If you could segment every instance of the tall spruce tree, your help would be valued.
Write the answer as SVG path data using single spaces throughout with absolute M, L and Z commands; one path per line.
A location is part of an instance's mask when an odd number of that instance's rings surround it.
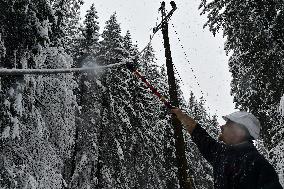
M 101 114 L 101 121 L 99 127 L 99 132 L 98 136 L 100 143 L 98 144 L 99 148 L 99 158 L 100 160 L 98 164 L 97 176 L 99 180 L 99 187 L 103 188 L 114 187 L 114 186 L 118 187 L 127 188 L 129 183 L 125 180 L 126 174 L 124 152 L 124 146 L 126 138 L 126 134 L 125 129 L 130 127 L 129 118 L 126 111 L 127 107 L 130 106 L 127 102 L 131 97 L 128 91 L 127 81 L 131 73 L 127 72 L 127 70 L 119 68 L 112 68 L 114 69 L 104 71 L 100 78 L 105 89 L 103 92 Z M 118 62 L 124 58 L 125 50 L 123 46 L 123 38 L 121 34 L 120 26 L 117 22 L 116 15 L 114 13 L 106 23 L 105 29 L 102 34 L 103 39 L 101 42 L 101 47 L 98 56 L 99 64 L 110 64 Z
M 189 171 L 191 176 L 193 176 L 193 181 L 195 188 L 213 188 L 213 170 L 211 166 L 202 156 L 197 147 L 190 138 L 188 133 L 185 133 L 185 137 L 187 140 L 186 144 L 187 156 L 188 161 L 191 168 Z M 210 116 L 206 111 L 204 107 L 204 103 L 202 98 L 198 101 L 192 92 L 191 92 L 187 107 L 186 109 L 188 113 L 198 121 L 198 123 L 202 125 L 206 130 L 213 138 L 217 139 L 218 133 L 218 123 L 215 116 Z
M 164 105 L 157 97 L 150 93 L 148 88 L 145 92 L 147 98 L 143 100 L 144 102 L 144 116 L 147 121 L 150 126 L 148 129 L 150 132 L 153 143 L 151 148 L 155 149 L 156 155 L 160 161 L 153 164 L 156 165 L 157 173 L 160 175 L 161 183 L 159 187 L 164 188 L 178 188 L 177 172 L 177 168 L 175 155 L 174 151 L 175 149 L 174 145 L 173 132 L 168 111 Z M 140 63 L 141 67 L 140 70 L 146 77 L 157 89 L 161 93 L 166 97 L 168 96 L 168 91 L 167 78 L 165 68 L 157 65 L 156 60 L 154 49 L 150 45 L 146 50 L 141 59 Z M 154 163 L 150 161 L 149 163 Z
M 69 187 L 72 188 L 89 188 L 87 187 L 96 188 L 98 181 L 96 173 L 100 171 L 99 164 L 98 145 L 100 142 L 98 136 L 99 131 L 98 126 L 100 123 L 100 118 L 101 114 L 100 110 L 102 106 L 102 96 L 104 88 L 95 73 L 74 74 L 79 87 L 75 89 L 76 98 L 79 106 L 79 111 L 76 112 L 76 128 L 75 143 L 72 157 L 69 161 L 70 168 L 69 177 Z M 94 4 L 92 4 L 85 17 L 84 26 L 81 28 L 82 36 L 77 39 L 78 41 L 76 49 L 73 53 L 73 59 L 74 61 L 73 66 L 77 67 L 90 66 L 94 66 L 96 55 L 99 49 L 99 44 L 98 40 L 99 34 L 99 28 L 97 20 L 97 13 L 95 10 Z
M 83 23 L 84 25 L 80 28 L 81 32 L 75 39 L 76 43 L 74 46 L 75 47 L 72 52 L 72 54 L 74 61 L 74 67 L 80 67 L 82 66 L 84 62 L 88 62 L 89 61 L 94 60 L 94 58 L 99 49 L 99 42 L 98 42 L 100 34 L 99 33 L 99 22 L 96 20 L 98 19 L 97 12 L 95 9 L 95 7 L 93 3 L 90 8 L 87 12 L 85 16 L 85 19 Z
M 70 154 L 73 143 L 75 99 L 72 90 L 75 84 L 71 75 L 45 76 L 29 76 L 28 75 L 15 77 L 9 76 L 1 77 L 1 98 L 0 115 L 1 119 L 0 130 L 1 134 L 0 139 L 1 157 L 0 188 L 61 188 L 64 182 L 64 178 L 61 174 L 64 167 L 64 161 Z M 1 1 L 1 14 L 0 18 L 2 49 L 1 66 L 9 69 L 14 68 L 26 69 L 29 68 L 70 68 L 72 62 L 70 57 L 64 53 L 62 48 L 54 47 L 50 47 L 54 33 L 53 26 L 56 20 L 49 2 L 44 0 L 38 1 Z
M 83 0 L 73 0 L 69 1 L 63 0 L 50 0 L 51 3 L 55 17 L 54 23 L 53 26 L 54 33 L 52 37 L 52 39 L 53 45 L 57 45 L 63 46 L 68 54 L 72 54 L 73 51 L 76 46 L 77 41 L 76 39 L 80 33 L 79 29 L 80 27 L 79 20 L 80 22 L 80 8 L 82 4 L 83 6 Z
M 100 182 L 99 186 L 102 188 L 109 186 L 118 185 L 124 188 L 164 188 L 165 182 L 162 177 L 165 173 L 163 168 L 164 166 L 163 147 L 160 140 L 163 135 L 163 128 L 159 119 L 161 115 L 158 99 L 154 99 L 148 92 L 143 83 L 139 82 L 128 70 L 116 68 L 105 72 L 101 77 L 102 84 L 106 87 L 103 93 L 102 108 L 103 113 L 101 118 L 102 120 L 100 127 L 99 142 L 99 153 L 101 157 L 100 168 L 100 172 L 98 175 Z M 120 35 L 120 27 L 116 19 L 115 13 L 107 23 L 104 31 L 102 35 L 104 39 L 101 43 L 102 47 L 99 55 L 99 59 L 104 64 L 116 63 L 126 58 L 131 59 L 137 55 L 137 48 L 132 44 L 130 32 L 126 33 L 125 38 Z

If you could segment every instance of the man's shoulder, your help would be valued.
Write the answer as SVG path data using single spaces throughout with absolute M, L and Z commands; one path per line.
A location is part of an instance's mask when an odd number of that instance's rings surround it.
M 254 147 L 250 147 L 249 150 L 248 149 L 245 156 L 249 158 L 250 159 L 252 159 L 255 163 L 260 164 L 269 164 L 268 160 L 253 146 Z
M 248 143 L 237 147 L 235 147 L 239 153 L 237 154 L 242 154 L 241 157 L 242 155 L 241 159 L 242 159 L 246 162 L 260 168 L 266 166 L 264 167 L 269 167 L 273 168 L 273 167 L 269 162 L 256 148 L 252 143 Z
M 257 170 L 262 171 L 267 171 L 267 173 L 276 173 L 274 168 L 266 158 L 256 150 L 250 153 L 253 159 L 253 161 Z
M 258 152 L 255 153 L 255 157 L 254 166 L 255 172 L 258 176 L 259 187 L 260 185 L 262 189 L 263 188 L 283 189 L 279 182 L 279 178 L 277 173 L 272 165 L 263 155 Z

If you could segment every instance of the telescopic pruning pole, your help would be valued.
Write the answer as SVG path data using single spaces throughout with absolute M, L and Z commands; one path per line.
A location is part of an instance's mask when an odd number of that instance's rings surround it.
M 144 76 L 136 69 L 132 63 L 128 62 L 129 63 L 126 63 L 127 68 L 140 79 L 142 80 L 147 87 L 151 90 L 153 94 L 157 96 L 165 105 L 168 109 L 172 109 L 173 107 L 167 99 L 159 93 L 157 89 L 149 83 L 145 77 L 146 76 Z
M 162 2 L 159 10 L 161 11 L 162 15 L 162 21 L 161 26 L 164 42 L 165 54 L 168 79 L 170 99 L 170 103 L 175 107 L 179 107 L 179 103 L 175 78 L 173 68 L 173 64 L 172 60 L 169 40 L 168 31 L 168 22 L 170 18 L 173 13 L 177 8 L 175 2 L 171 1 L 172 10 L 166 16 L 165 3 L 166 2 Z M 172 123 L 174 131 L 175 146 L 176 152 L 177 163 L 178 171 L 178 178 L 181 189 L 193 189 L 192 183 L 190 178 L 187 172 L 188 168 L 188 166 L 185 154 L 185 144 L 183 136 L 182 125 L 175 115 L 172 115 Z M 160 30 L 159 25 L 153 30 L 155 31 Z

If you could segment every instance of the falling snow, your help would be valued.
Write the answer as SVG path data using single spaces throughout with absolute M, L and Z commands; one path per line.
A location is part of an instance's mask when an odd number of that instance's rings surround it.
M 4 1 L 0 8 L 2 15 L 0 19 L 0 145 L 1 155 L 0 188 L 50 189 L 73 188 L 71 189 L 112 188 L 180 188 L 177 163 L 175 137 L 169 112 L 164 105 L 137 77 L 126 68 L 126 61 L 134 64 L 165 97 L 169 98 L 168 80 L 165 68 L 157 61 L 154 47 L 149 43 L 141 53 L 138 48 L 139 41 L 134 43 L 130 31 L 124 31 L 125 27 L 121 28 L 118 12 L 112 13 L 102 29 L 99 22 L 100 7 L 90 6 L 84 18 L 79 18 L 82 0 L 66 1 L 41 1 L 31 0 L 19 3 L 18 1 Z M 282 4 L 265 4 L 263 10 L 254 4 L 265 2 L 202 1 L 201 13 L 203 8 L 208 16 L 206 25 L 213 34 L 223 31 L 226 38 L 225 49 L 230 57 L 228 64 L 232 75 L 231 92 L 237 107 L 252 111 L 263 123 L 263 138 L 255 143 L 256 147 L 274 167 L 279 176 L 280 183 L 284 186 L 284 144 L 283 140 L 284 132 L 283 124 L 284 116 L 283 72 L 283 39 L 281 22 L 283 15 Z M 187 171 L 196 188 L 213 189 L 216 179 L 210 161 L 194 137 L 184 130 L 181 134 L 185 140 L 185 157 L 189 166 Z M 197 120 L 209 135 L 198 140 L 208 139 L 216 142 L 219 133 L 217 117 L 207 110 L 204 97 L 200 99 L 188 88 L 189 98 L 185 100 L 179 84 L 178 91 L 181 108 Z M 205 66 L 211 67 L 200 55 L 199 59 L 203 61 Z M 193 56 L 191 51 L 186 58 Z M 215 151 L 209 155 L 219 154 Z M 185 39 L 179 38 L 180 43 Z

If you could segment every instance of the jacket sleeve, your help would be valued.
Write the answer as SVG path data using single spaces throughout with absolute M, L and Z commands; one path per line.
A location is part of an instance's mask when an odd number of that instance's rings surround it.
M 261 165 L 261 166 L 258 179 L 257 189 L 283 189 L 283 188 L 279 182 L 279 179 L 277 174 L 272 165 L 270 165 L 266 160 L 265 163 Z
M 206 159 L 212 166 L 214 162 L 219 159 L 220 156 L 224 151 L 226 149 L 226 145 L 222 143 L 221 143 L 214 139 L 198 124 L 197 124 L 191 135 L 192 137 L 193 142 L 196 144 L 199 150 L 205 159 Z

